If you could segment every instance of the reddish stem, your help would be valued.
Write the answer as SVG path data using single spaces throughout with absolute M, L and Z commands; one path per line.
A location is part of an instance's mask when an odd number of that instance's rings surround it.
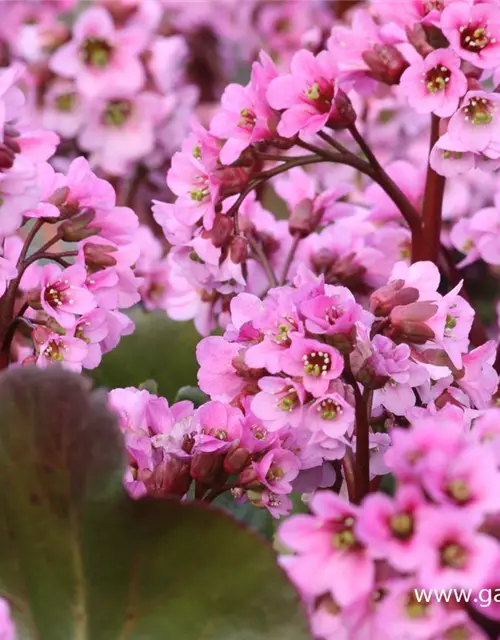
M 440 175 L 433 170 L 429 163 L 428 167 L 423 206 L 422 225 L 422 238 L 416 247 L 412 257 L 414 262 L 423 260 L 427 260 L 437 263 L 440 250 L 440 242 L 442 222 L 442 212 L 445 184 L 445 177 Z M 439 138 L 440 119 L 433 114 L 431 123 L 430 152 Z

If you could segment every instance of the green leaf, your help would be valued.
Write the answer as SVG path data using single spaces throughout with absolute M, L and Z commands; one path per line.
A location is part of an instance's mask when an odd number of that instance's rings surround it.
M 179 388 L 184 385 L 195 385 L 197 378 L 196 346 L 200 339 L 200 335 L 196 331 L 191 323 L 172 322 L 164 313 L 146 313 L 136 310 L 130 314 L 136 325 L 136 329 L 132 335 L 123 337 L 116 349 L 105 355 L 101 364 L 91 375 L 96 385 L 110 389 L 119 387 L 138 386 L 146 380 L 154 379 L 158 386 L 158 394 L 173 401 Z
M 180 388 L 176 395 L 175 402 L 186 400 L 193 402 L 194 406 L 198 407 L 208 401 L 209 397 L 201 391 L 198 387 L 189 386 L 185 386 Z
M 258 533 L 268 540 L 272 541 L 274 533 L 276 521 L 265 508 L 257 508 L 249 502 L 238 504 L 229 492 L 218 497 L 214 502 L 214 504 L 229 513 L 246 526 Z
M 305 622 L 295 593 L 276 564 L 271 548 L 220 511 L 195 503 L 128 499 L 122 488 L 124 461 L 122 438 L 113 416 L 108 413 L 105 394 L 90 392 L 87 380 L 54 367 L 45 371 L 21 367 L 0 374 L 0 463 L 4 474 L 0 488 L 0 592 L 9 599 L 18 628 L 19 640 L 226 640 L 302 640 L 307 637 Z

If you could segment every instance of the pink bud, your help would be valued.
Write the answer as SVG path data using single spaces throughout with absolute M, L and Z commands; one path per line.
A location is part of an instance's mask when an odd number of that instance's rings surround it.
M 416 24 L 406 27 L 406 32 L 408 40 L 421 56 L 425 58 L 429 54 L 435 49 L 429 44 L 427 40 L 427 36 L 426 32 L 424 28 L 420 23 L 416 23 Z
M 254 486 L 256 487 L 260 486 L 260 482 L 259 482 L 257 473 L 252 467 L 248 467 L 241 472 L 239 478 L 238 482 L 241 486 L 250 487 Z
M 419 291 L 412 287 L 405 287 L 405 282 L 402 280 L 396 280 L 378 289 L 371 294 L 370 299 L 370 311 L 378 317 L 387 316 L 395 306 L 403 306 L 417 301 L 419 297 Z
M 61 239 L 67 242 L 77 242 L 92 236 L 98 234 L 100 230 L 98 227 L 88 227 L 95 217 L 95 212 L 91 209 L 87 209 L 80 214 L 62 223 L 59 228 Z
M 183 497 L 189 489 L 191 482 L 190 469 L 190 465 L 189 461 L 179 459 L 171 457 L 165 461 L 156 466 L 153 471 L 144 471 L 140 474 L 139 478 L 144 484 L 150 496 L 158 498 L 165 498 L 171 496 Z
M 436 315 L 438 309 L 437 305 L 427 302 L 415 302 L 405 306 L 397 306 L 390 312 L 390 320 L 393 328 L 398 336 L 402 338 L 417 344 L 422 344 L 435 337 L 434 331 L 425 322 Z
M 298 203 L 292 212 L 289 219 L 289 230 L 292 235 L 298 235 L 301 237 L 306 237 L 316 229 L 319 217 L 313 214 L 313 202 L 309 199 L 305 199 Z
M 229 451 L 226 456 L 224 460 L 224 470 L 229 474 L 240 474 L 247 465 L 249 461 L 251 456 L 250 452 L 246 449 L 242 448 L 237 448 L 233 451 Z
M 99 269 L 114 266 L 118 263 L 115 258 L 109 254 L 116 251 L 116 248 L 110 245 L 100 245 L 92 243 L 87 243 L 84 247 L 85 264 L 89 267 Z
M 214 246 L 217 248 L 225 247 L 228 243 L 233 233 L 234 225 L 232 218 L 221 214 L 216 214 L 213 226 L 210 232 L 210 238 Z
M 247 259 L 248 255 L 248 242 L 244 236 L 238 236 L 233 239 L 230 246 L 230 257 L 232 262 L 236 264 L 240 264 L 244 263 Z
M 335 130 L 340 130 L 348 128 L 356 122 L 357 115 L 347 94 L 343 90 L 338 89 L 335 94 L 334 100 L 335 112 L 331 114 L 327 124 L 331 128 Z
M 410 65 L 394 45 L 385 45 L 375 44 L 372 49 L 364 52 L 362 56 L 365 62 L 368 66 L 374 79 L 389 85 L 395 85 L 399 84 L 402 74 Z
M 213 483 L 223 469 L 223 455 L 216 453 L 211 453 L 195 452 L 191 462 L 191 477 L 196 480 L 205 485 L 209 485 Z

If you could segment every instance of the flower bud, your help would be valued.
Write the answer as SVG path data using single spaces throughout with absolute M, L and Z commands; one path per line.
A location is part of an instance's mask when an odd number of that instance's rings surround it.
M 436 304 L 425 302 L 415 302 L 405 306 L 397 306 L 391 311 L 390 316 L 391 324 L 398 337 L 402 338 L 417 344 L 422 344 L 435 337 L 434 332 L 426 322 L 436 315 L 438 308 Z
M 217 248 L 226 247 L 234 231 L 234 223 L 232 218 L 222 214 L 216 214 L 212 228 L 209 233 L 213 245 Z
M 143 482 L 150 496 L 158 498 L 165 498 L 171 496 L 182 497 L 188 492 L 191 482 L 190 469 L 190 465 L 189 461 L 170 457 L 164 461 L 157 465 L 153 471 L 144 471 L 139 475 L 139 479 Z
M 232 262 L 236 264 L 240 264 L 244 263 L 247 259 L 248 255 L 248 242 L 244 236 L 236 236 L 232 241 L 230 247 L 230 258 Z
M 399 84 L 402 74 L 410 65 L 395 46 L 375 44 L 371 50 L 365 51 L 362 55 L 363 59 L 368 66 L 374 79 L 389 85 L 395 85 Z
M 357 327 L 353 326 L 349 333 L 336 333 L 328 336 L 328 343 L 335 347 L 338 351 L 344 355 L 347 355 L 353 351 L 356 343 L 356 328 Z
M 213 173 L 213 178 L 217 188 L 219 200 L 236 194 L 240 194 L 249 183 L 251 172 L 252 171 L 245 167 L 234 167 L 220 165 Z
M 68 242 L 77 242 L 92 236 L 98 234 L 100 230 L 98 227 L 88 227 L 95 217 L 95 212 L 91 209 L 87 209 L 80 214 L 62 223 L 59 228 L 60 235 L 62 240 Z
M 420 55 L 425 58 L 429 54 L 434 50 L 432 46 L 428 43 L 427 39 L 427 35 L 425 30 L 421 23 L 415 23 L 414 25 L 406 27 L 406 32 L 408 40 Z
M 65 203 L 70 191 L 68 187 L 61 187 L 56 189 L 48 199 L 48 202 L 58 207 L 62 206 Z
M 15 159 L 15 155 L 13 151 L 4 144 L 0 144 L 0 171 L 11 169 L 14 163 Z
M 316 229 L 318 221 L 318 216 L 313 215 L 313 201 L 309 199 L 305 199 L 300 202 L 297 205 L 291 213 L 289 220 L 289 230 L 292 235 L 297 235 L 303 238 L 311 234 Z
M 334 98 L 333 103 L 335 107 L 335 111 L 331 114 L 327 124 L 332 130 L 340 130 L 348 128 L 356 122 L 357 115 L 347 94 L 342 89 L 337 89 Z
M 29 307 L 37 311 L 41 311 L 42 309 L 41 300 L 40 295 L 41 297 L 41 292 L 39 288 L 35 288 L 30 290 L 27 295 L 27 303 Z
M 218 453 L 213 453 L 195 452 L 191 462 L 191 477 L 204 485 L 211 485 L 219 475 L 223 468 L 223 456 Z
M 403 306 L 417 301 L 419 297 L 419 291 L 412 287 L 405 287 L 405 282 L 402 280 L 395 280 L 373 292 L 370 297 L 370 310 L 376 317 L 387 316 L 395 306 Z
M 66 335 L 66 331 L 54 318 L 50 317 L 46 320 L 46 325 L 48 329 L 49 329 L 53 332 L 58 334 L 59 335 Z
M 100 245 L 92 243 L 87 243 L 84 247 L 85 264 L 92 269 L 100 269 L 115 266 L 117 263 L 116 259 L 110 254 L 116 251 L 116 247 L 109 245 Z
M 238 474 L 244 470 L 248 463 L 251 457 L 250 452 L 246 449 L 237 447 L 235 450 L 227 452 L 224 462 L 224 469 L 229 475 Z
M 242 471 L 239 476 L 238 483 L 239 485 L 244 486 L 250 488 L 257 488 L 261 486 L 256 471 L 252 467 L 248 467 Z
M 389 377 L 377 373 L 376 369 L 373 363 L 368 358 L 356 374 L 356 379 L 363 384 L 364 387 L 368 389 L 375 390 L 384 387 L 389 380 Z

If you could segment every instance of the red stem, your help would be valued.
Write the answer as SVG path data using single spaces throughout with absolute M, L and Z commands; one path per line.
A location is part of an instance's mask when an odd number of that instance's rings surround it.
M 437 263 L 440 250 L 440 242 L 442 222 L 442 212 L 445 184 L 445 177 L 435 172 L 429 164 L 427 174 L 423 206 L 422 225 L 422 239 L 415 248 L 412 261 L 428 260 Z M 440 119 L 433 114 L 431 123 L 430 152 L 439 138 Z

